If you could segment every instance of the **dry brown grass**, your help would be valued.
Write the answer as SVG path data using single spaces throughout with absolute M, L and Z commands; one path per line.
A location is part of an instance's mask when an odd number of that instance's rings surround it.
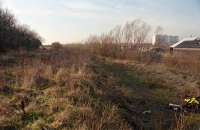
M 188 51 L 184 52 L 185 51 L 181 52 L 177 52 L 172 55 L 166 55 L 165 60 L 164 59 L 165 64 L 169 66 L 170 67 L 175 67 L 180 70 L 184 70 L 186 74 L 188 72 L 194 74 L 192 75 L 196 75 L 199 76 L 200 68 L 200 51 L 199 53 L 195 52 L 186 52 Z
M 0 78 L 4 81 L 2 86 L 8 86 L 9 90 L 6 94 L 1 88 L 0 90 L 1 94 L 0 97 L 4 100 L 0 104 L 0 111 L 1 115 L 0 120 L 0 129 L 27 129 L 38 130 L 43 128 L 48 129 L 52 129 L 59 130 L 57 129 L 86 130 L 101 130 L 105 129 L 114 130 L 129 130 L 130 127 L 122 117 L 117 107 L 113 104 L 111 104 L 104 99 L 102 104 L 98 104 L 98 99 L 102 95 L 97 95 L 94 93 L 104 93 L 93 86 L 87 85 L 90 81 L 90 71 L 87 66 L 89 63 L 89 58 L 90 56 L 86 50 L 80 47 L 76 48 L 70 46 L 59 50 L 62 52 L 47 52 L 38 56 L 35 58 L 29 57 L 28 54 L 23 54 L 22 59 L 27 59 L 11 67 L 2 66 L 2 71 L 3 77 Z M 25 101 L 25 108 L 26 114 L 22 114 L 21 101 Z
M 126 106 L 131 101 L 131 108 L 135 105 L 132 99 L 137 98 L 141 98 L 141 95 L 150 96 L 161 103 L 168 101 L 182 102 L 178 98 L 182 98 L 186 95 L 193 95 L 197 96 L 200 94 L 199 85 L 199 72 L 200 68 L 199 56 L 196 54 L 191 57 L 186 54 L 181 54 L 167 55 L 164 52 L 158 55 L 154 55 L 146 56 L 152 52 L 142 52 L 137 50 L 125 49 L 119 49 L 119 45 L 106 45 L 100 48 L 95 48 L 100 46 L 83 45 L 77 46 L 72 45 L 59 49 L 59 52 L 55 50 L 37 52 L 37 54 L 21 54 L 15 55 L 16 61 L 8 66 L 2 65 L 0 71 L 0 82 L 1 80 L 0 96 L 3 100 L 0 104 L 0 128 L 25 129 L 29 129 L 38 130 L 42 128 L 59 130 L 60 129 L 83 130 L 129 130 L 134 128 L 129 122 L 142 124 L 138 118 L 137 120 L 130 115 L 122 113 L 121 108 Z M 137 97 L 138 92 L 127 88 L 119 88 L 121 84 L 126 85 L 135 85 L 135 78 L 143 81 L 138 84 L 147 87 L 149 93 L 141 92 Z M 181 116 L 177 116 L 173 130 L 185 129 L 189 127 L 187 120 Z M 26 115 L 22 115 L 21 103 L 24 99 L 25 105 Z M 155 128 L 159 129 L 163 129 L 162 119 Z M 95 66 L 95 59 L 100 61 Z M 105 65 L 111 62 L 116 64 Z M 126 70 L 120 65 L 125 65 Z M 101 62 L 106 63 L 101 65 Z M 4 59 L 3 62 L 8 61 Z

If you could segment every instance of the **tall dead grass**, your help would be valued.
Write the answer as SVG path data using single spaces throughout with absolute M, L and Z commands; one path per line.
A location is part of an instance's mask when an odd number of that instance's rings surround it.
M 180 70 L 180 69 L 187 73 L 188 72 L 193 74 L 199 76 L 200 68 L 200 51 L 199 53 L 195 52 L 186 52 L 188 51 L 184 52 L 184 51 L 182 52 L 178 52 L 172 55 L 166 55 L 165 59 L 164 61 L 166 65 L 170 67 L 174 67 Z
M 8 127 L 12 125 L 15 127 L 17 123 L 16 129 L 51 129 L 92 130 L 101 130 L 105 129 L 114 130 L 130 130 L 130 127 L 122 117 L 118 108 L 114 105 L 102 98 L 102 104 L 99 100 L 103 91 L 93 86 L 88 78 L 91 73 L 88 69 L 88 64 L 91 56 L 84 47 L 75 48 L 73 45 L 68 47 L 60 49 L 60 52 L 52 51 L 44 54 L 42 53 L 35 59 L 23 54 L 22 58 L 27 59 L 22 62 L 9 69 L 14 76 L 19 78 L 15 79 L 17 83 L 13 89 L 12 99 L 7 99 L 7 97 L 3 97 L 3 99 L 8 100 L 7 105 L 3 106 L 0 102 L 2 109 L 10 103 L 9 107 L 16 106 L 16 113 L 11 116 L 2 116 L 0 122 L 0 129 L 5 127 L 1 127 L 1 123 Z M 25 109 L 26 113 L 24 116 L 21 109 L 21 102 L 25 100 Z

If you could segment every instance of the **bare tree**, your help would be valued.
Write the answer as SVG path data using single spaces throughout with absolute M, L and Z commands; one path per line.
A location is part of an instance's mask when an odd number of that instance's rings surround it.
M 111 39 L 115 40 L 113 42 L 117 44 L 118 44 L 122 43 L 123 35 L 122 31 L 122 27 L 119 25 L 117 26 L 109 32 L 109 36 L 113 38 Z
M 157 26 L 154 33 L 155 33 L 155 35 L 163 34 L 164 29 L 162 28 L 164 27 L 158 26 Z
M 149 25 L 145 22 L 141 20 L 138 19 L 131 22 L 127 22 L 124 26 L 117 26 L 113 29 L 107 33 L 103 33 L 102 35 L 98 36 L 92 36 L 88 38 L 87 43 L 93 43 L 92 47 L 94 48 L 93 50 L 97 49 L 95 48 L 98 48 L 102 54 L 116 54 L 116 51 L 125 50 L 131 48 L 132 48 L 136 45 L 134 44 L 141 44 L 138 46 L 142 46 L 142 42 L 143 44 L 147 38 L 149 33 L 151 29 L 150 25 Z M 109 53 L 110 52 L 112 53 Z
M 130 44 L 139 44 L 144 43 L 144 42 L 146 39 L 151 29 L 150 25 L 149 25 L 145 22 L 141 20 L 138 19 L 131 22 L 132 23 L 128 23 L 124 26 L 123 30 L 124 38 L 124 42 Z
M 95 35 L 90 35 L 88 39 L 87 39 L 85 43 L 90 44 L 90 43 L 94 44 L 99 43 L 99 37 Z
M 132 24 L 127 22 L 124 27 L 123 30 L 122 34 L 123 32 L 123 39 L 124 43 L 129 44 L 133 43 L 132 42 L 133 35 L 133 31 L 132 27 L 134 27 L 130 25 Z
M 140 44 L 144 43 L 151 29 L 150 25 L 149 25 L 145 22 L 141 20 L 136 20 L 132 22 L 132 24 L 134 31 L 133 29 L 134 34 L 134 38 L 133 43 L 136 44 Z

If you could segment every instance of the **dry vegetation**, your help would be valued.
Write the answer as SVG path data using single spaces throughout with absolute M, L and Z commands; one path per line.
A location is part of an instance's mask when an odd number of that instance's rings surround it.
M 182 115 L 176 114 L 167 108 L 168 102 L 176 103 L 180 103 L 182 97 L 186 94 L 199 95 L 199 65 L 198 61 L 199 55 L 194 55 L 191 59 L 185 55 L 180 53 L 172 55 L 163 52 L 152 51 L 138 52 L 138 49 L 128 50 L 114 51 L 118 45 L 113 46 L 109 45 L 110 51 L 110 56 L 101 55 L 105 52 L 103 46 L 99 49 L 94 49 L 94 45 L 86 44 L 88 45 L 70 45 L 60 48 L 59 51 L 55 49 L 47 51 L 43 50 L 35 52 L 22 52 L 18 53 L 14 52 L 1 55 L 1 74 L 0 78 L 1 82 L 0 93 L 1 100 L 0 107 L 0 129 L 6 129 L 15 130 L 13 129 L 36 130 L 46 129 L 55 130 L 67 129 L 74 130 L 120 130 L 143 129 L 152 129 L 161 130 L 165 129 L 180 130 L 195 129 L 199 128 L 200 116 L 191 114 Z M 150 115 L 141 114 L 147 110 L 152 110 Z M 152 55 L 156 52 L 156 56 Z M 24 103 L 24 113 L 23 110 L 23 105 Z M 129 51 L 131 53 L 124 53 Z
M 196 130 L 200 128 L 200 115 L 189 113 L 176 113 L 169 110 L 168 103 L 180 103 L 185 95 L 200 96 L 200 53 L 188 52 L 178 52 L 173 55 L 168 54 L 168 49 L 161 47 L 152 48 L 149 44 L 144 44 L 149 34 L 150 26 L 143 21 L 137 20 L 130 22 L 123 26 L 118 26 L 109 32 L 98 36 L 91 36 L 84 45 L 69 45 L 63 46 L 58 42 L 54 42 L 51 49 L 39 48 L 41 44 L 41 38 L 35 33 L 25 27 L 17 25 L 14 17 L 6 10 L 0 9 L 0 30 L 1 36 L 7 37 L 0 40 L 0 50 L 8 53 L 0 53 L 0 130 L 141 130 Z
M 29 54 L 12 55 L 12 54 L 1 56 L 1 63 L 9 61 L 15 62 L 9 66 L 1 64 L 1 86 L 0 91 L 2 102 L 1 100 L 0 115 L 1 113 L 0 122 L 0 129 L 33 129 L 37 130 L 44 129 L 63 129 L 86 130 L 91 129 L 89 130 L 114 129 L 112 130 L 121 129 L 127 130 L 131 128 L 122 117 L 121 119 L 120 111 L 118 106 L 106 100 L 104 96 L 104 92 L 93 83 L 92 79 L 94 76 L 88 66 L 90 61 L 87 52 L 80 48 L 69 47 L 59 52 L 55 51 L 44 53 L 39 53 L 39 55 Z M 23 101 L 25 104 L 25 112 L 23 112 L 22 105 Z

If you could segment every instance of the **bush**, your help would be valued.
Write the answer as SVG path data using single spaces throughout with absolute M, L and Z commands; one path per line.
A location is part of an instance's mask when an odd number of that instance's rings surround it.
M 59 49 L 63 48 L 62 44 L 59 42 L 53 42 L 52 45 L 52 49 L 55 50 L 61 50 Z
M 144 62 L 149 62 L 147 63 L 156 62 L 161 62 L 164 54 L 165 52 L 165 50 L 161 48 L 154 48 L 152 49 L 142 53 L 140 56 L 140 59 Z
M 31 30 L 26 26 L 23 25 L 23 26 L 17 24 L 17 22 L 13 14 L 11 14 L 8 10 L 0 8 L 0 52 L 5 52 L 9 50 L 24 49 L 30 50 L 37 49 L 41 46 L 41 37 L 35 32 Z

